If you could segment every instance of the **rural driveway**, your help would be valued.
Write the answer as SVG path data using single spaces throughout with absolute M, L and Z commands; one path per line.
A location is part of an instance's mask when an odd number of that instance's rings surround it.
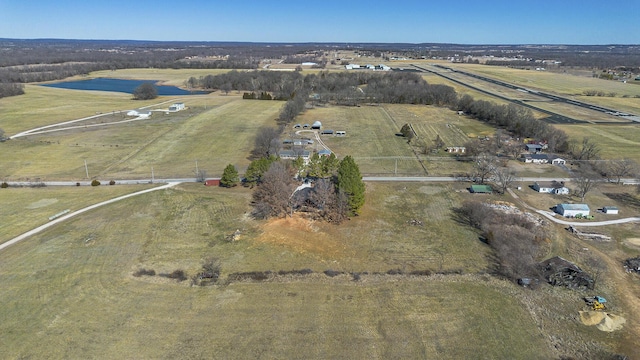
M 0 251 L 31 236 L 59 223 L 75 216 L 102 206 L 116 202 L 121 200 L 150 192 L 170 188 L 180 183 L 178 182 L 170 182 L 170 183 L 154 188 L 148 189 L 125 195 L 101 202 L 67 214 L 51 221 L 12 239 L 4 243 L 0 244 Z
M 555 217 L 556 214 L 550 211 L 536 209 L 530 206 L 523 201 L 514 193 L 512 189 L 507 189 L 511 196 L 519 202 L 526 208 L 539 214 L 545 217 L 554 222 L 564 225 L 582 227 L 593 227 L 634 222 L 640 221 L 640 217 L 634 217 L 619 219 L 603 221 L 593 222 L 573 222 L 559 219 Z

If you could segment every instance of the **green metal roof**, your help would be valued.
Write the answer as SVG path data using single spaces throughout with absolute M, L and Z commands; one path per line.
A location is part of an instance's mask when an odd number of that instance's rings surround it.
M 490 185 L 473 185 L 470 187 L 470 191 L 473 193 L 492 193 L 493 191 Z

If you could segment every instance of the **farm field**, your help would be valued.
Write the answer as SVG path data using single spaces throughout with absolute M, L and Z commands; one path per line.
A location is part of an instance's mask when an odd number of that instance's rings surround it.
M 629 158 L 639 162 L 640 160 L 640 128 L 637 124 L 621 125 L 606 125 L 554 125 L 564 131 L 569 135 L 570 139 L 574 139 L 579 142 L 583 137 L 587 137 L 597 143 L 601 151 L 600 156 L 604 159 L 614 159 Z
M 472 137 L 491 135 L 494 130 L 484 123 L 459 115 L 448 109 L 429 106 L 384 104 L 379 106 L 345 107 L 330 106 L 314 108 L 302 114 L 298 119 L 298 123 L 312 123 L 317 120 L 322 122 L 323 128 L 346 131 L 347 137 L 322 137 L 326 145 L 340 157 L 350 155 L 355 158 L 363 174 L 380 174 L 425 175 L 424 171 L 405 139 L 395 135 L 405 123 L 412 123 L 419 137 L 430 143 L 436 139 L 436 133 L 440 135 L 447 146 L 461 146 Z M 423 163 L 430 175 L 455 173 L 458 168 L 465 165 L 452 161 L 429 162 L 424 156 L 420 155 L 420 159 L 424 159 Z M 443 155 L 441 160 L 450 160 L 449 155 Z
M 236 96 L 214 96 L 191 96 L 184 100 L 188 110 L 175 113 L 154 112 L 149 120 L 82 129 L 67 130 L 18 138 L 1 144 L 7 150 L 0 162 L 3 178 L 13 180 L 38 177 L 44 180 L 85 178 L 84 160 L 88 164 L 90 176 L 103 179 L 128 178 L 150 178 L 152 166 L 156 177 L 194 177 L 195 161 L 199 161 L 199 167 L 212 175 L 220 173 L 227 164 L 232 163 L 242 170 L 250 162 L 246 159 L 253 145 L 253 140 L 259 128 L 266 125 L 273 126 L 273 119 L 277 117 L 282 102 L 247 102 Z M 54 122 L 49 120 L 45 122 L 37 118 L 35 114 L 45 112 L 51 103 L 38 103 L 37 98 L 32 98 L 31 112 L 18 112 L 7 123 L 7 127 L 22 131 Z M 90 101 L 86 99 L 76 104 L 78 109 L 68 112 L 67 118 L 57 118 L 58 122 L 91 115 L 89 111 Z M 58 90 L 71 96 L 84 98 L 83 91 Z M 18 121 L 21 115 L 30 127 L 15 128 L 26 125 Z M 155 108 L 166 108 L 174 99 L 170 98 L 167 103 Z M 109 99 L 109 94 L 99 94 Z M 87 123 L 93 123 L 101 120 L 92 120 Z M 128 100 L 127 104 L 138 103 Z M 22 97 L 15 98 L 24 102 Z M 155 104 L 162 100 L 156 99 Z
M 239 358 L 254 354 L 270 357 L 286 357 L 329 358 L 365 354 L 370 358 L 387 358 L 391 355 L 466 358 L 480 350 L 490 358 L 552 358 L 550 349 L 522 301 L 530 292 L 507 282 L 480 275 L 455 275 L 399 278 L 391 275 L 365 275 L 356 283 L 347 275 L 330 278 L 318 272 L 328 269 L 350 272 L 423 269 L 461 270 L 466 273 L 476 273 L 486 267 L 486 248 L 473 232 L 453 224 L 445 204 L 454 205 L 471 194 L 456 192 L 446 186 L 411 184 L 377 184 L 367 189 L 370 197 L 362 215 L 341 227 L 312 222 L 306 227 L 279 226 L 278 220 L 265 223 L 246 219 L 250 191 L 246 189 L 212 189 L 193 184 L 130 199 L 87 213 L 4 250 L 0 264 L 0 294 L 1 344 L 7 357 L 21 356 L 79 358 L 117 353 L 124 357 L 201 357 L 212 352 L 227 358 Z M 160 275 L 182 268 L 191 277 L 207 257 L 219 257 L 224 277 L 231 272 L 310 268 L 317 273 L 303 277 L 281 276 L 265 282 L 234 282 L 224 286 L 197 287 L 160 276 L 132 276 L 140 268 L 153 269 Z M 243 234 L 237 242 L 226 242 L 223 236 L 239 228 Z M 423 219 L 426 226 L 406 227 L 407 218 Z M 296 236 L 305 240 L 306 245 L 295 241 Z M 552 294 L 552 300 L 565 301 Z M 404 226 L 402 234 L 394 231 Z M 465 337 L 464 347 L 458 342 Z

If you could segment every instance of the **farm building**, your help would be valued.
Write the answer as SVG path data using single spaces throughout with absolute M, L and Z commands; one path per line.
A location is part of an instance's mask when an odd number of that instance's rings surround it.
M 536 144 L 526 144 L 525 146 L 525 150 L 533 153 L 537 153 L 541 151 L 542 151 L 542 145 Z
M 533 189 L 540 193 L 549 193 L 558 195 L 560 194 L 565 195 L 569 194 L 569 189 L 564 186 L 564 182 L 559 182 L 553 181 L 551 182 L 534 182 Z
M 321 135 L 333 135 L 334 133 L 334 131 L 332 130 L 322 130 L 321 133 Z
M 322 125 L 320 121 L 315 121 L 311 126 L 312 129 L 318 129 L 318 130 L 322 128 Z
M 344 136 L 346 135 L 346 131 L 337 131 L 335 132 L 336 136 Z
M 220 179 L 206 179 L 204 183 L 205 186 L 220 186 Z
M 299 157 L 303 159 L 305 163 L 307 163 L 310 157 L 310 152 L 307 150 L 283 150 L 279 152 L 279 157 L 282 159 L 287 159 L 294 160 Z
M 603 208 L 603 212 L 607 214 L 617 214 L 619 213 L 619 209 L 615 206 L 604 206 Z
M 565 217 L 575 217 L 579 215 L 584 217 L 590 215 L 590 210 L 588 205 L 584 204 L 558 204 L 555 208 L 556 212 Z
M 445 151 L 449 153 L 465 153 L 466 151 L 466 147 L 462 146 L 449 146 L 451 147 L 447 147 Z
M 491 186 L 487 185 L 472 185 L 469 189 L 470 192 L 473 193 L 483 193 L 488 194 L 492 193 L 492 189 Z
M 184 110 L 185 108 L 185 104 L 181 102 L 177 103 L 172 104 L 169 108 L 169 111 L 177 111 Z

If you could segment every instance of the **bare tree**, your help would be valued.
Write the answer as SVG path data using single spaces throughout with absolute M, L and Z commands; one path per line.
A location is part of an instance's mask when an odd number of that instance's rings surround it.
M 515 159 L 517 159 L 519 155 L 523 152 L 523 147 L 521 143 L 517 142 L 512 142 L 503 148 L 505 149 L 503 149 L 505 153 L 511 156 Z
M 515 172 L 511 169 L 504 167 L 498 167 L 494 169 L 493 173 L 495 181 L 499 188 L 501 193 L 504 194 L 507 188 L 511 186 L 516 179 Z
M 614 160 L 608 161 L 605 165 L 604 171 L 608 179 L 615 179 L 617 184 L 620 184 L 622 178 L 626 176 L 635 176 L 638 171 L 638 164 L 634 161 L 630 159 L 618 159 Z
M 270 127 L 262 127 L 258 132 L 255 139 L 254 149 L 252 151 L 252 155 L 256 158 L 273 156 L 277 156 L 281 146 L 279 138 L 280 138 L 281 129 Z
M 584 137 L 580 146 L 574 143 L 572 145 L 571 153 L 576 160 L 593 160 L 598 158 L 600 153 L 600 149 L 598 145 L 587 137 Z
M 292 169 L 287 166 L 287 164 L 281 161 L 276 161 L 270 165 L 269 169 L 264 174 L 258 186 L 253 195 L 254 207 L 253 215 L 257 218 L 267 218 L 273 216 L 286 216 L 291 206 L 291 198 L 296 186 L 293 178 Z
M 495 171 L 496 167 L 497 159 L 496 157 L 486 153 L 482 153 L 475 158 L 475 178 L 479 180 L 479 182 L 483 184 L 491 174 Z
M 205 170 L 201 169 L 196 169 L 198 170 L 194 170 L 194 174 L 197 182 L 204 182 L 207 176 L 207 172 Z
M 584 202 L 585 196 L 596 187 L 598 182 L 596 174 L 585 168 L 588 166 L 584 165 L 576 172 L 576 176 L 573 181 L 575 185 L 575 191 L 576 195 L 580 197 L 582 202 Z

